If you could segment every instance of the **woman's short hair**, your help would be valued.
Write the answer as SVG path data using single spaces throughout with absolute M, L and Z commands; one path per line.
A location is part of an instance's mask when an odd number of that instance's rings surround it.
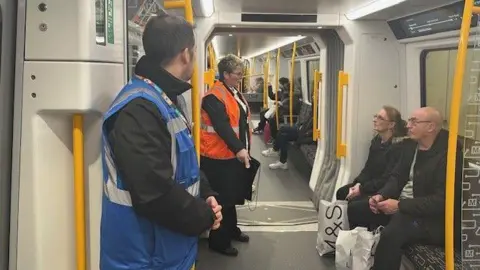
M 219 75 L 220 79 L 223 80 L 224 78 L 224 72 L 231 73 L 233 73 L 236 69 L 240 68 L 243 70 L 244 66 L 244 63 L 242 59 L 232 54 L 229 54 L 220 60 L 217 66 L 218 67 Z

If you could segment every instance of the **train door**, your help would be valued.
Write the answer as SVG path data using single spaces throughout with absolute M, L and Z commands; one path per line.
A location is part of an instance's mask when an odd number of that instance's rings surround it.
M 15 30 L 16 26 L 16 10 L 17 0 L 0 0 L 0 269 L 7 269 L 8 265 L 9 233 L 10 211 L 11 162 L 12 144 L 13 101 L 15 50 L 14 46 L 16 42 Z

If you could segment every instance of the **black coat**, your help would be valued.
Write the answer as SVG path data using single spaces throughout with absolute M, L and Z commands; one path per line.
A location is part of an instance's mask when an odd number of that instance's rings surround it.
M 435 242 L 443 243 L 445 226 L 445 195 L 446 173 L 448 138 L 448 131 L 442 130 L 438 135 L 434 143 L 430 149 L 424 153 L 426 157 L 422 163 L 418 165 L 418 160 L 414 167 L 414 171 L 413 192 L 414 198 L 410 199 L 401 199 L 399 203 L 399 211 L 403 213 L 417 218 L 421 224 L 427 231 Z M 397 176 L 390 179 L 379 192 L 384 198 L 399 198 L 402 191 L 409 179 L 410 169 L 417 146 L 417 143 L 411 140 L 406 140 L 403 145 L 402 157 L 393 172 Z M 463 153 L 461 144 L 458 142 L 456 154 L 455 205 L 455 228 L 456 244 L 458 247 L 461 225 L 461 193 L 462 185 Z

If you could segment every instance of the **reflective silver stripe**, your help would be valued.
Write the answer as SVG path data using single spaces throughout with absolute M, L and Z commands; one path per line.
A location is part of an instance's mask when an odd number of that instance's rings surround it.
M 154 98 L 157 102 L 161 103 L 162 102 L 160 98 L 154 91 L 147 88 L 135 88 L 124 92 L 123 95 L 119 96 L 114 102 L 111 107 L 112 108 L 129 98 L 131 96 L 140 93 L 144 93 Z
M 117 174 L 110 149 L 108 143 L 104 137 L 105 157 L 105 163 L 108 173 L 108 178 L 106 182 L 104 182 L 104 193 L 111 202 L 121 205 L 131 207 L 132 205 L 131 195 L 128 191 L 118 188 Z M 171 136 L 171 161 L 173 169 L 172 179 L 174 179 L 177 167 L 176 146 L 176 135 L 188 128 L 184 120 L 180 117 L 167 119 L 167 127 Z M 111 107 L 112 108 L 127 100 L 130 96 L 141 93 L 144 93 L 151 97 L 160 104 L 163 103 L 162 99 L 152 90 L 145 88 L 136 88 L 126 92 L 117 98 Z M 200 181 L 198 181 L 186 189 L 192 196 L 198 196 L 200 191 Z
M 122 190 L 117 187 L 117 172 L 113 163 L 109 147 L 105 145 L 106 149 L 105 154 L 105 159 L 106 165 L 108 172 L 108 177 L 107 181 L 104 185 L 104 191 L 108 199 L 112 202 L 121 205 L 128 206 L 132 206 L 132 203 L 130 194 L 128 191 Z
M 175 117 L 177 118 L 170 119 L 167 123 L 167 127 L 170 133 L 173 134 L 179 133 L 187 129 L 187 127 L 184 121 L 184 120 L 179 117 Z
M 199 195 L 200 191 L 200 181 L 198 181 L 196 182 L 189 187 L 187 188 L 187 192 L 193 196 L 195 197 Z
M 213 126 L 209 126 L 203 123 L 201 123 L 201 129 L 209 133 L 216 133 L 216 132 Z M 239 127 L 232 127 L 233 131 L 238 134 L 239 132 Z

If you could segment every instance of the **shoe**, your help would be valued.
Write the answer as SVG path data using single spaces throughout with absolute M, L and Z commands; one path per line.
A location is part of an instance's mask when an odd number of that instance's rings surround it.
M 261 154 L 266 157 L 274 157 L 279 156 L 279 153 L 272 148 L 269 148 L 269 149 L 262 151 Z
M 224 249 L 220 249 L 211 247 L 208 247 L 213 251 L 219 253 L 223 255 L 234 257 L 238 256 L 238 251 L 237 249 L 233 247 L 229 247 Z
M 241 234 L 233 238 L 233 240 L 240 242 L 247 243 L 248 243 L 250 238 L 249 237 L 249 236 L 244 233 L 241 233 Z
M 261 130 L 257 128 L 253 130 L 252 133 L 258 135 L 263 133 L 263 130 Z
M 288 168 L 287 163 L 283 163 L 279 161 L 275 162 L 277 163 L 273 163 L 269 165 L 269 168 L 273 170 L 280 169 L 287 170 Z

